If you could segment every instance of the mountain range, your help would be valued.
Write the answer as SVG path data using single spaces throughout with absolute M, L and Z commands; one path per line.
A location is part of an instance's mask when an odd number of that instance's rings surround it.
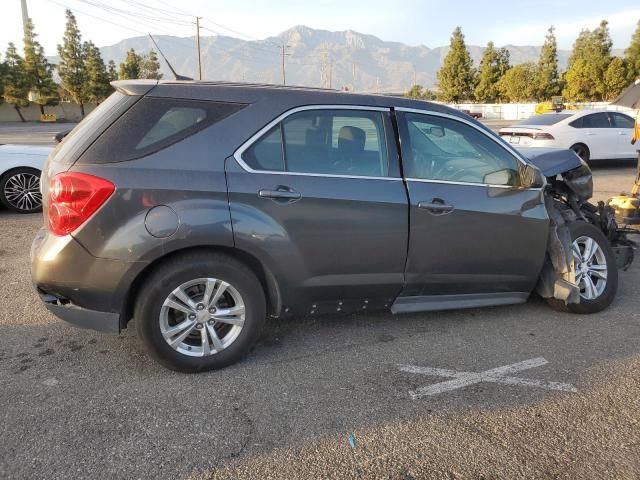
M 301 26 L 296 26 L 278 35 L 261 40 L 250 40 L 220 35 L 200 37 L 203 79 L 275 83 L 282 83 L 282 48 L 284 44 L 286 84 L 307 86 L 341 88 L 364 92 L 398 93 L 406 91 L 414 82 L 431 88 L 436 82 L 436 74 L 449 50 L 448 46 L 430 48 L 424 45 L 410 46 L 399 42 L 383 41 L 375 36 L 351 31 L 330 31 Z M 195 37 L 178 37 L 166 35 L 154 35 L 155 40 L 164 54 L 179 74 L 197 78 L 197 62 Z M 125 39 L 113 45 L 100 48 L 104 61 L 113 60 L 118 64 L 124 60 L 127 50 L 133 48 L 139 53 L 156 50 L 150 38 L 141 36 Z M 511 64 L 538 60 L 540 46 L 505 45 L 511 55 Z M 467 45 L 474 62 L 478 66 L 485 46 Z M 558 50 L 560 69 L 566 68 L 570 50 Z M 161 60 L 161 70 L 165 78 L 172 78 L 171 72 Z M 621 50 L 612 52 L 621 56 Z

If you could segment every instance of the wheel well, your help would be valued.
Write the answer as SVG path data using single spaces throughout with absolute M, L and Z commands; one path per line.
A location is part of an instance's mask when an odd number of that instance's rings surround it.
M 263 288 L 267 301 L 268 315 L 279 316 L 282 307 L 280 290 L 275 277 L 271 271 L 266 267 L 255 257 L 248 253 L 233 247 L 217 246 L 199 246 L 182 249 L 171 252 L 157 259 L 144 268 L 133 281 L 126 295 L 120 317 L 120 328 L 124 329 L 133 316 L 135 306 L 135 302 L 140 290 L 146 279 L 154 270 L 167 261 L 188 252 L 214 252 L 226 254 L 240 261 L 246 265 L 255 273 Z
M 585 143 L 581 142 L 578 142 L 574 144 L 569 148 L 572 149 L 577 146 L 583 146 L 590 154 L 590 150 L 589 148 Z

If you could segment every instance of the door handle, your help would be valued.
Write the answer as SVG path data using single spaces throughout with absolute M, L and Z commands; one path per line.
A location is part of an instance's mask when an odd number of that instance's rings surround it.
M 301 198 L 301 194 L 298 192 L 288 187 L 280 186 L 273 190 L 271 189 L 261 189 L 259 192 L 259 196 L 263 198 L 267 198 L 271 199 L 275 201 L 284 201 L 288 203 L 291 203 Z
M 618 135 L 621 135 L 625 136 L 629 134 L 626 132 L 620 131 L 619 130 Z
M 450 213 L 454 210 L 454 206 L 447 204 L 443 199 L 435 198 L 429 202 L 423 201 L 418 202 L 418 208 L 426 209 L 430 213 L 433 215 L 442 215 Z

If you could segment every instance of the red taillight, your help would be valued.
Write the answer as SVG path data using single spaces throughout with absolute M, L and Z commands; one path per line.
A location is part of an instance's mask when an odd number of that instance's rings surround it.
M 116 186 L 107 180 L 91 175 L 74 172 L 60 173 L 50 180 L 49 194 L 48 217 L 49 229 L 53 234 L 61 236 L 71 233 L 81 225 L 111 196 Z
M 531 135 L 533 139 L 540 139 L 549 140 L 553 140 L 554 138 L 551 134 L 547 133 L 534 133 Z

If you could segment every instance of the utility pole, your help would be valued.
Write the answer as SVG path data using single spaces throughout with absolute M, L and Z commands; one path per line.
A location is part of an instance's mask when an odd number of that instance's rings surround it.
M 354 61 L 354 63 L 352 63 L 352 74 L 353 88 L 354 92 L 356 89 L 357 71 L 357 65 Z
M 198 75 L 198 79 L 202 81 L 202 69 L 201 60 L 200 37 L 200 26 L 199 22 L 202 17 L 196 16 L 196 23 L 197 33 L 196 37 L 197 49 L 197 55 Z
M 22 17 L 23 25 L 23 29 L 26 34 L 26 29 L 28 18 L 29 18 L 27 6 L 27 1 L 25 0 L 21 0 Z
M 333 88 L 332 83 L 333 85 L 333 61 L 331 57 L 329 60 L 329 89 L 331 89 Z
M 291 47 L 288 45 L 283 44 L 281 47 L 281 57 L 282 79 L 282 84 L 286 86 L 286 78 L 285 61 L 285 57 L 290 55 L 286 50 Z

